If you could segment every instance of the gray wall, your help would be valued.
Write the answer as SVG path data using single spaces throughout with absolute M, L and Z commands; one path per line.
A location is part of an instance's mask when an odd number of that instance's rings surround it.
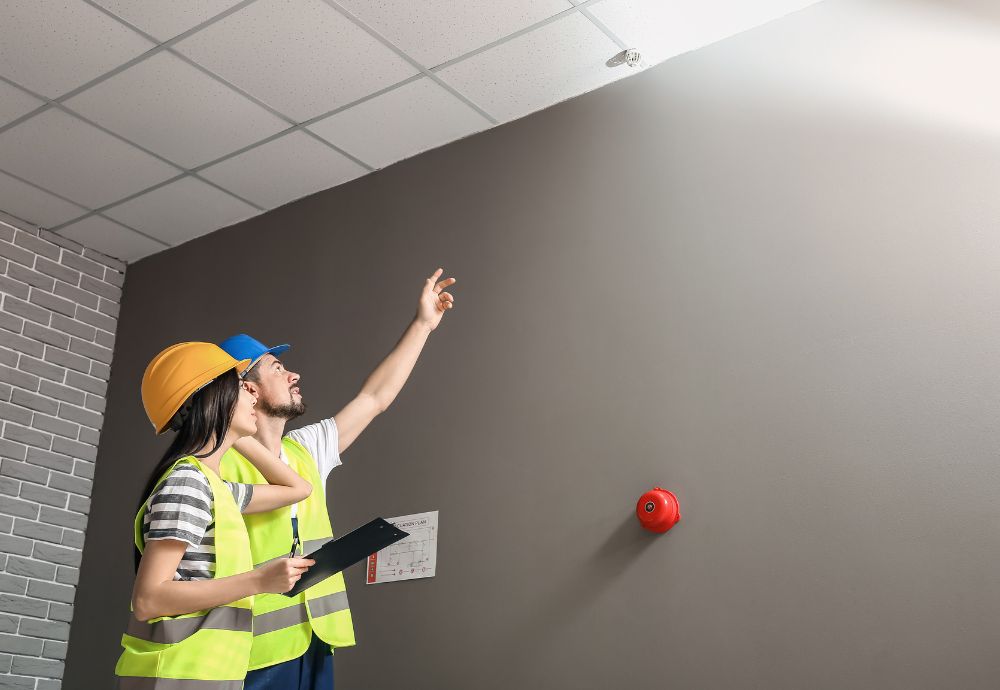
M 142 368 L 159 348 L 181 339 L 216 339 L 245 328 L 269 342 L 293 342 L 287 363 L 302 372 L 309 422 L 338 411 L 403 330 L 424 275 L 440 264 L 459 277 L 456 308 L 437 331 L 402 397 L 349 451 L 327 487 L 336 527 L 343 531 L 373 516 L 441 510 L 438 577 L 366 588 L 360 567 L 347 574 L 360 646 L 338 653 L 339 688 L 884 688 L 995 687 L 1000 678 L 996 448 L 1000 398 L 996 219 L 1000 157 L 983 142 L 838 111 L 768 90 L 738 74 L 738 41 L 681 59 L 525 119 L 430 153 L 137 263 L 129 269 L 92 511 L 64 688 L 109 687 L 131 586 L 130 523 L 137 490 L 163 444 L 151 435 L 137 396 Z M 666 537 L 643 534 L 631 516 L 637 496 L 658 483 L 679 494 L 685 520 Z
M 69 638 L 97 455 L 125 264 L 50 232 L 0 218 L 0 391 L 0 605 L 0 689 L 59 690 Z

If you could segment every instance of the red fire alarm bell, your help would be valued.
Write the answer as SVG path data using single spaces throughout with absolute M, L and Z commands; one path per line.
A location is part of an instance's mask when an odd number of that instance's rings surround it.
M 678 498 L 670 491 L 657 487 L 642 495 L 637 503 L 636 514 L 643 527 L 648 530 L 659 533 L 664 533 L 671 529 L 681 519 Z

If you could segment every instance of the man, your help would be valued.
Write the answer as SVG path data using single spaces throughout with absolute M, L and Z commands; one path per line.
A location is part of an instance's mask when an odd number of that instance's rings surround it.
M 394 349 L 368 377 L 357 396 L 333 417 L 285 434 L 285 423 L 305 412 L 297 373 L 287 370 L 278 356 L 290 347 L 284 344 L 270 348 L 244 334 L 231 337 L 219 345 L 235 358 L 252 360 L 243 378 L 257 398 L 257 439 L 313 485 L 312 495 L 292 507 L 245 516 L 255 567 L 274 558 L 288 557 L 294 543 L 301 543 L 301 552 L 308 554 L 333 537 L 325 497 L 325 482 L 330 471 L 340 463 L 340 454 L 350 446 L 375 417 L 389 407 L 408 378 L 431 332 L 438 326 L 445 312 L 454 306 L 454 297 L 446 290 L 456 279 L 439 280 L 444 270 L 438 269 L 424 284 L 415 317 Z M 267 594 L 256 596 L 253 608 L 254 638 L 245 690 L 276 688 L 284 690 L 331 690 L 333 686 L 333 648 L 354 645 L 354 632 L 342 574 L 337 574 L 293 597 Z M 257 483 L 263 481 L 255 467 L 233 449 L 222 458 L 221 474 L 228 482 Z

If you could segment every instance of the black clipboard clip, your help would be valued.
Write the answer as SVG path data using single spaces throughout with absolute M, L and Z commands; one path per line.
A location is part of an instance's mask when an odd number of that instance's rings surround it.
M 335 540 L 331 540 L 315 551 L 302 556 L 315 560 L 315 564 L 305 573 L 285 595 L 291 597 L 365 559 L 370 555 L 409 536 L 409 533 L 399 529 L 381 517 L 377 517 L 368 523 Z

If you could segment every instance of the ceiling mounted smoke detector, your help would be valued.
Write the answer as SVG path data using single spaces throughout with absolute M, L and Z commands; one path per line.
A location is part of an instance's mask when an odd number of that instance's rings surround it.
M 616 54 L 605 63 L 607 67 L 617 67 L 624 64 L 630 67 L 636 67 L 641 65 L 642 59 L 641 53 L 636 49 L 626 49 Z

